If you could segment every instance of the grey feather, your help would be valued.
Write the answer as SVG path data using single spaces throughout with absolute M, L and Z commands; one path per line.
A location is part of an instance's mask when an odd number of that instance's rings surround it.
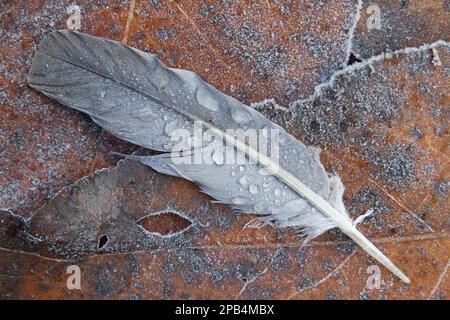
M 228 204 L 244 212 L 256 212 L 263 216 L 252 225 L 268 224 L 278 227 L 289 227 L 298 230 L 308 239 L 315 237 L 337 226 L 334 220 L 327 217 L 313 205 L 275 176 L 266 173 L 261 164 L 249 158 L 238 149 L 232 148 L 233 155 L 245 159 L 243 164 L 225 164 L 215 161 L 231 151 L 226 147 L 218 148 L 223 154 L 214 154 L 210 164 L 191 164 L 175 163 L 169 153 L 173 149 L 172 130 L 182 128 L 194 136 L 194 118 L 199 119 L 221 130 L 242 129 L 279 130 L 279 165 L 328 202 L 341 216 L 344 222 L 353 225 L 347 215 L 342 198 L 344 189 L 339 177 L 328 175 L 320 161 L 319 152 L 316 148 L 306 146 L 287 133 L 284 129 L 235 99 L 220 92 L 206 83 L 193 72 L 165 67 L 154 54 L 145 53 L 120 43 L 70 31 L 56 31 L 45 38 L 39 45 L 33 61 L 28 79 L 30 86 L 65 105 L 87 114 L 99 125 L 117 137 L 146 148 L 167 152 L 156 156 L 128 156 L 163 173 L 191 180 L 198 184 L 201 190 L 220 202 Z M 180 156 L 184 161 L 206 151 L 203 144 L 191 154 Z M 221 141 L 213 141 L 218 144 L 223 146 Z M 269 135 L 270 142 L 275 138 Z

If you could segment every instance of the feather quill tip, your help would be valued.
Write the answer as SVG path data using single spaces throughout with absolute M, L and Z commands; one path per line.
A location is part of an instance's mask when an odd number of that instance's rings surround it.
M 189 136 L 196 134 L 194 123 L 200 123 L 203 129 L 232 146 L 235 154 L 245 155 L 263 169 L 277 178 L 270 181 L 269 190 L 277 190 L 284 206 L 276 205 L 273 201 L 257 212 L 261 214 L 272 212 L 272 219 L 279 217 L 280 227 L 295 227 L 309 231 L 309 237 L 315 237 L 334 227 L 339 228 L 374 258 L 406 283 L 411 283 L 410 279 L 363 235 L 347 215 L 342 200 L 343 187 L 338 179 L 330 178 L 321 163 L 317 152 L 298 141 L 283 129 L 250 108 L 210 86 L 193 73 L 185 70 L 166 68 L 155 55 L 146 53 L 113 41 L 98 38 L 84 34 L 65 30 L 53 32 L 41 41 L 33 60 L 28 78 L 29 85 L 63 104 L 87 114 L 99 125 L 117 137 L 145 148 L 168 153 L 172 151 L 170 136 L 175 128 L 188 128 Z M 194 181 L 201 186 L 201 190 L 221 202 L 244 211 L 254 210 L 256 205 L 268 199 L 257 190 L 263 190 L 263 178 L 257 169 L 248 170 L 247 175 L 252 174 L 255 192 L 248 191 L 243 198 L 241 177 L 232 177 L 232 166 L 203 166 L 201 171 L 195 166 L 175 165 L 167 155 L 147 156 L 126 156 L 141 162 L 160 172 Z M 240 129 L 248 125 L 254 129 L 267 128 L 276 131 L 284 141 L 281 152 L 292 157 L 302 157 L 302 161 L 290 161 L 281 159 L 279 163 L 246 143 L 235 134 L 228 133 L 227 129 Z M 313 188 L 314 185 L 333 186 L 339 190 L 330 198 L 329 188 Z M 304 172 L 304 163 L 311 163 L 311 173 Z M 280 190 L 287 186 L 284 196 Z M 223 183 L 225 176 L 229 184 Z M 303 204 L 300 213 L 298 205 Z

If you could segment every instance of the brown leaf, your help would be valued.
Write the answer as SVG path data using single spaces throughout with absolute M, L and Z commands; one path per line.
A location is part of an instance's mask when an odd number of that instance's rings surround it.
M 450 41 L 450 2 L 447 0 L 403 0 L 399 1 L 379 0 L 372 0 L 370 1 L 363 1 L 363 5 L 361 9 L 361 18 L 359 19 L 353 40 L 353 45 L 352 49 L 355 54 L 361 58 L 368 58 L 388 51 L 392 51 L 408 47 L 417 47 L 425 43 L 430 43 L 440 40 Z M 372 22 L 377 15 L 379 11 L 379 29 Z
M 18 1 L 3 1 L 0 5 L 1 18 L 0 51 L 1 70 L 0 77 L 1 88 L 0 93 L 0 116 L 2 120 L 0 134 L 0 183 L 2 191 L 0 195 L 0 207 L 12 209 L 17 214 L 28 217 L 62 188 L 91 173 L 100 168 L 112 165 L 117 161 L 107 153 L 112 149 L 127 151 L 133 147 L 103 132 L 84 116 L 49 100 L 28 87 L 26 79 L 35 47 L 44 35 L 55 29 L 66 28 L 67 9 L 74 1 Z M 129 5 L 122 5 L 120 1 L 112 1 L 108 7 L 103 6 L 102 1 L 86 1 L 81 5 L 82 11 L 82 31 L 117 40 L 121 40 Z M 107 25 L 97 21 L 108 21 Z
M 298 98 L 306 97 L 313 92 L 314 86 L 326 80 L 347 61 L 347 37 L 356 13 L 355 1 L 323 1 L 319 2 L 303 1 L 188 1 L 137 1 L 135 15 L 130 26 L 128 44 L 140 49 L 157 53 L 167 65 L 194 71 L 220 90 L 246 103 L 258 102 L 267 98 L 274 98 L 280 103 L 287 103 Z
M 448 183 L 449 179 L 448 162 L 449 146 L 448 142 L 449 84 L 447 72 L 450 64 L 448 46 L 437 46 L 433 49 L 425 48 L 397 54 L 392 57 L 380 57 L 373 61 L 352 67 L 336 77 L 332 83 L 324 86 L 319 94 L 311 98 L 291 104 L 290 110 L 269 114 L 274 120 L 288 124 L 291 132 L 302 140 L 323 147 L 322 158 L 329 170 L 341 176 L 347 189 L 346 195 L 348 206 L 354 214 L 362 214 L 371 207 L 376 213 L 372 220 L 372 232 L 386 236 L 390 234 L 404 235 L 448 231 Z M 440 65 L 434 65 L 432 61 L 439 57 Z

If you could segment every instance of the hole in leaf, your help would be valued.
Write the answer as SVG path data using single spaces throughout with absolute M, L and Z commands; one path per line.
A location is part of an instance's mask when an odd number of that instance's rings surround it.
M 314 120 L 310 123 L 310 127 L 312 131 L 312 132 L 316 133 L 320 132 L 320 127 L 321 129 L 320 123 L 315 120 Z
M 351 65 L 357 62 L 362 62 L 362 60 L 360 58 L 356 57 L 357 56 L 353 53 L 350 53 L 349 59 L 347 63 L 347 65 Z
M 146 231 L 151 233 L 156 234 L 163 236 L 168 236 L 180 233 L 184 231 L 191 226 L 192 222 L 188 219 L 184 217 L 180 214 L 174 211 L 161 211 L 146 216 L 137 221 L 138 225 Z
M 106 235 L 102 235 L 99 239 L 98 244 L 98 248 L 100 249 L 104 247 L 105 247 L 109 240 L 108 236 Z

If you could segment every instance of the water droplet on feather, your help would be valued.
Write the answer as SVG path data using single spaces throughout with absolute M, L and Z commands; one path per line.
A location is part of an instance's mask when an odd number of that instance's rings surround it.
M 242 205 L 246 203 L 246 199 L 238 197 L 232 199 L 232 203 L 238 205 Z
M 258 186 L 255 184 L 251 184 L 249 187 L 249 192 L 254 195 L 257 194 L 258 194 L 259 190 Z
M 220 166 L 224 164 L 224 157 L 223 150 L 215 150 L 212 155 L 212 160 L 213 160 L 215 164 Z
M 178 122 L 176 121 L 171 121 L 166 124 L 164 130 L 164 134 L 170 137 L 172 132 L 178 128 Z
M 196 92 L 196 98 L 198 103 L 202 106 L 210 110 L 214 111 L 218 111 L 219 109 L 219 102 L 213 96 L 206 88 L 200 87 L 199 87 Z
M 238 182 L 242 185 L 246 185 L 248 184 L 248 180 L 246 176 L 244 176 L 240 178 Z

